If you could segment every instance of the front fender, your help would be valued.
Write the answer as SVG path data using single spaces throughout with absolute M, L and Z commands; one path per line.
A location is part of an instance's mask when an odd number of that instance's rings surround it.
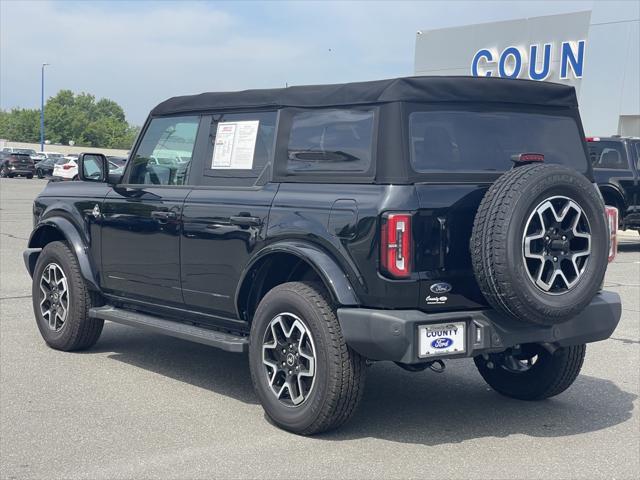
M 55 229 L 59 234 L 67 243 L 75 254 L 83 277 L 92 289 L 99 290 L 99 285 L 96 275 L 96 270 L 91 260 L 86 242 L 76 226 L 72 222 L 65 218 L 61 217 L 48 217 L 37 224 L 32 233 L 29 239 L 28 248 L 24 253 L 26 266 L 32 275 L 36 260 L 44 246 L 51 241 L 50 229 Z
M 309 264 L 323 281 L 335 302 L 342 306 L 359 306 L 360 302 L 347 276 L 335 260 L 327 253 L 315 245 L 300 241 L 282 241 L 267 246 L 258 252 L 247 265 L 243 272 L 235 294 L 235 302 L 238 306 L 240 293 L 248 274 L 252 271 L 253 267 L 262 259 L 274 253 L 285 253 L 294 255 Z

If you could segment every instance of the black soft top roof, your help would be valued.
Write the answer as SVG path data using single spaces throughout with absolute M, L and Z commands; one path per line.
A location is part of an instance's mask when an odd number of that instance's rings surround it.
M 378 104 L 401 101 L 439 103 L 444 102 L 481 102 L 523 104 L 543 106 L 570 107 L 578 106 L 574 87 L 561 84 L 528 80 L 517 80 L 494 77 L 430 76 L 422 76 L 363 82 L 323 85 L 295 86 L 286 88 L 249 90 L 233 92 L 215 92 L 171 98 L 161 103 L 152 110 L 151 115 L 162 115 L 211 110 L 281 107 L 325 107 L 347 105 Z

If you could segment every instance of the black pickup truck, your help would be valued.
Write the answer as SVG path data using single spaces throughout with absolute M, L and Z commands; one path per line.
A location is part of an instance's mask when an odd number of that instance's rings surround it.
M 617 294 L 601 290 L 613 239 L 603 201 L 595 185 L 573 88 L 556 84 L 493 78 L 417 77 L 370 82 L 196 95 L 168 99 L 151 111 L 122 175 L 110 175 L 105 156 L 85 153 L 79 157 L 79 182 L 49 183 L 34 203 L 34 229 L 23 257 L 33 280 L 33 306 L 37 325 L 48 346 L 66 351 L 90 348 L 99 338 L 105 319 L 241 353 L 247 352 L 255 391 L 272 422 L 295 433 L 311 434 L 337 427 L 350 418 L 362 395 L 367 361 L 392 361 L 408 371 L 444 370 L 444 360 L 472 357 L 483 378 L 499 393 L 518 399 L 537 400 L 559 394 L 571 385 L 582 367 L 586 343 L 608 339 L 620 320 L 621 304 Z
M 614 136 L 610 137 L 587 137 L 590 158 L 594 168 L 594 176 L 606 204 L 616 207 L 619 212 L 619 227 L 624 230 L 633 229 L 640 233 L 640 138 Z

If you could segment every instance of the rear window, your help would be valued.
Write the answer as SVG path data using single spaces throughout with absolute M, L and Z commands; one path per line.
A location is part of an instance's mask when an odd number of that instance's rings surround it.
M 592 163 L 593 168 L 600 169 L 629 169 L 625 148 L 623 142 L 609 141 L 589 141 L 588 146 L 590 159 Z
M 303 111 L 294 114 L 292 119 L 287 152 L 287 171 L 294 172 L 368 172 L 372 159 L 374 120 L 374 112 L 370 110 L 342 109 L 323 109 Z
M 504 111 L 504 112 L 457 111 L 414 111 L 409 115 L 410 155 L 413 168 L 419 172 L 442 171 L 471 171 L 482 172 L 505 171 L 512 167 L 511 157 L 520 153 L 544 153 L 546 163 L 561 164 L 584 172 L 587 166 L 580 132 L 575 120 L 571 117 L 558 115 Z

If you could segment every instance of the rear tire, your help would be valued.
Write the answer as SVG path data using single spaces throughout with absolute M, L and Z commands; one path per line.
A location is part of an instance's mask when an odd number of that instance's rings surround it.
M 26 177 L 27 179 L 31 179 L 33 178 L 33 174 L 28 174 Z
M 33 307 L 37 325 L 44 340 L 51 348 L 67 351 L 87 349 L 96 343 L 102 331 L 104 321 L 89 317 L 89 309 L 100 304 L 100 296 L 89 290 L 81 274 L 77 259 L 71 250 L 65 243 L 58 241 L 46 245 L 39 256 L 33 273 L 32 290 Z
M 576 379 L 582 367 L 586 349 L 585 344 L 561 348 L 552 353 L 539 345 L 531 344 L 523 346 L 525 353 L 515 354 L 509 351 L 502 353 L 475 357 L 474 361 L 482 377 L 497 392 L 508 397 L 523 400 L 542 400 L 559 394 L 566 390 Z M 527 366 L 527 358 L 536 360 L 532 365 Z
M 365 359 L 346 346 L 334 308 L 324 288 L 316 284 L 303 282 L 292 282 L 277 286 L 267 293 L 258 306 L 252 323 L 250 341 L 250 368 L 254 388 L 268 417 L 279 427 L 298 434 L 309 435 L 333 429 L 341 425 L 351 417 L 360 401 L 364 389 L 365 371 Z M 284 383 L 291 384 L 290 388 L 285 388 Z M 310 360 L 313 356 L 313 368 Z M 313 377 L 308 376 L 313 370 Z
M 44 175 L 41 169 L 38 169 L 36 173 L 37 173 L 37 177 L 40 179 L 43 179 L 44 177 Z

